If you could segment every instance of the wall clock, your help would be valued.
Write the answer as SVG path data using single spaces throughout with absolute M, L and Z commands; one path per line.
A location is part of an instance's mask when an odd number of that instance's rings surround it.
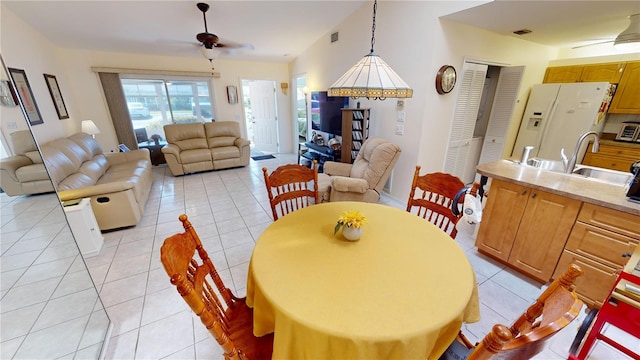
M 444 94 L 448 93 L 452 91 L 455 85 L 456 81 L 456 71 L 454 67 L 450 65 L 443 65 L 438 71 L 436 77 L 435 83 L 436 89 L 439 94 Z

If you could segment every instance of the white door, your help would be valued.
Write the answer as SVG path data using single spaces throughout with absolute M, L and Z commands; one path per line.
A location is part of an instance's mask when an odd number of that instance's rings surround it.
M 506 137 L 517 98 L 522 78 L 525 69 L 524 65 L 514 67 L 501 67 L 500 73 L 494 97 L 494 99 L 486 132 L 484 138 L 484 143 L 482 147 L 479 164 L 486 163 L 501 159 L 504 148 Z
M 465 62 L 463 66 L 462 76 L 459 93 L 454 114 L 446 157 L 444 167 L 444 171 L 458 177 L 463 178 L 468 167 L 467 162 L 470 156 L 477 161 L 480 149 L 479 143 L 474 141 L 471 147 L 479 107 L 481 102 L 484 83 L 486 74 L 488 69 L 488 65 Z M 473 176 L 471 179 L 464 179 L 462 181 L 473 180 Z M 473 147 L 474 153 L 471 152 Z
M 254 80 L 249 82 L 249 93 L 251 113 L 251 119 L 253 127 L 254 140 L 254 149 L 260 151 L 270 153 L 278 153 L 278 138 L 275 91 L 275 83 L 271 81 Z

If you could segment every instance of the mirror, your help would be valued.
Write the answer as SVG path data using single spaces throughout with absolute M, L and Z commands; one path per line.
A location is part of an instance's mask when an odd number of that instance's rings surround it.
M 105 347 L 111 324 L 67 221 L 62 205 L 55 193 L 10 196 L 3 192 L 0 196 L 0 244 L 1 298 L 0 303 L 1 359 L 48 359 L 59 358 L 100 359 Z M 18 114 L 18 110 L 14 111 L 3 109 L 2 130 L 7 129 L 5 121 L 20 122 L 19 129 L 30 128 L 24 116 L 20 119 L 6 114 Z M 1 80 L 10 79 L 1 54 L 2 68 Z M 3 141 L 8 140 L 9 134 L 3 133 Z

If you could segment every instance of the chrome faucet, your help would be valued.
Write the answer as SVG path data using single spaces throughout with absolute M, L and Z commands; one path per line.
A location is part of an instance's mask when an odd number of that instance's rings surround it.
M 599 148 L 599 134 L 595 131 L 589 131 L 582 134 L 577 141 L 576 146 L 572 155 L 570 158 L 567 158 L 563 147 L 561 150 L 561 154 L 562 160 L 564 167 L 565 173 L 572 173 L 575 167 L 577 161 L 578 153 L 584 141 L 592 134 L 594 138 L 593 147 L 592 146 L 593 152 L 598 152 Z

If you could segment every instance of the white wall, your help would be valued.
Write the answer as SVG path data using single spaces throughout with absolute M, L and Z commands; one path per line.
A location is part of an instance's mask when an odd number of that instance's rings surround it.
M 74 92 L 73 96 L 77 99 L 77 111 L 81 119 L 93 119 L 102 132 L 96 137 L 105 150 L 115 148 L 118 144 L 104 99 L 98 75 L 92 71 L 90 67 L 109 67 L 135 69 L 179 71 L 191 71 L 207 73 L 211 73 L 210 63 L 199 55 L 192 58 L 178 57 L 168 57 L 134 54 L 65 49 L 63 56 L 65 65 L 68 71 Z M 227 102 L 226 85 L 234 85 L 239 89 L 241 88 L 240 79 L 249 79 L 272 80 L 279 83 L 288 81 L 288 73 L 287 64 L 221 60 L 214 60 L 215 72 L 221 73 L 219 78 L 213 78 L 214 86 L 213 90 L 216 103 L 217 114 L 216 121 L 235 121 L 241 123 L 241 129 L 245 130 L 243 110 L 241 101 L 232 105 Z M 286 134 L 290 137 L 292 126 L 288 108 L 289 100 L 289 95 L 283 95 L 281 91 L 277 91 L 278 115 L 281 134 Z M 293 148 L 290 142 L 282 145 L 285 152 L 291 152 Z
M 97 74 L 92 71 L 91 67 L 115 67 L 136 69 L 211 72 L 211 64 L 195 51 L 193 57 L 167 57 L 58 48 L 0 3 L 0 12 L 2 19 L 0 29 L 2 36 L 1 51 L 7 66 L 25 69 L 45 124 L 33 126 L 33 133 L 41 143 L 80 131 L 80 122 L 84 119 L 93 119 L 101 131 L 96 138 L 105 151 L 116 149 L 118 143 L 105 101 Z M 226 96 L 226 85 L 235 85 L 240 89 L 240 79 L 274 80 L 277 84 L 289 81 L 288 65 L 284 63 L 234 61 L 219 59 L 214 61 L 215 70 L 221 77 L 213 79 L 218 121 L 228 120 L 241 122 L 241 128 L 245 129 L 242 102 L 232 105 L 228 104 Z M 293 124 L 290 114 L 290 91 L 287 96 L 277 90 L 278 118 L 282 142 L 280 151 L 293 152 L 292 134 Z M 43 73 L 56 75 L 70 118 L 65 120 L 59 120 L 44 80 Z M 19 108 L 10 108 L 2 107 L 2 129 L 6 134 L 16 130 L 6 130 L 7 123 L 18 117 L 22 118 Z M 18 128 L 26 129 L 26 124 L 22 121 Z
M 74 110 L 74 100 L 70 95 L 71 85 L 67 80 L 65 70 L 60 60 L 60 51 L 41 34 L 25 23 L 0 3 L 0 32 L 2 41 L 0 51 L 7 67 L 17 68 L 25 71 L 44 123 L 33 127 L 33 133 L 37 138 L 48 139 L 65 136 L 79 129 L 79 121 Z M 9 108 L 0 106 L 0 117 L 3 134 L 8 138 L 8 134 L 17 130 L 28 129 L 27 124 L 19 107 Z M 70 118 L 63 120 L 59 120 L 52 100 L 44 79 L 43 73 L 56 75 Z M 12 123 L 16 124 L 17 129 L 10 128 Z
M 510 154 L 531 85 L 541 82 L 547 66 L 582 62 L 583 53 L 565 51 L 560 59 L 560 50 L 447 21 L 441 21 L 438 17 L 478 4 L 472 1 L 382 1 L 378 3 L 375 50 L 414 90 L 413 98 L 405 100 L 405 108 L 397 109 L 395 99 L 380 101 L 360 99 L 362 107 L 371 107 L 371 135 L 384 137 L 399 144 L 403 151 L 393 173 L 391 195 L 404 202 L 407 196 L 414 167 L 418 164 L 427 172 L 442 171 L 458 88 L 446 95 L 437 95 L 434 86 L 435 73 L 442 64 L 451 64 L 460 70 L 465 58 L 487 61 L 491 63 L 526 67 L 504 154 Z M 211 64 L 198 55 L 191 57 L 166 57 L 73 50 L 58 48 L 4 7 L 0 1 L 2 53 L 8 66 L 25 69 L 28 76 L 45 123 L 34 127 L 33 132 L 39 140 L 45 141 L 79 131 L 81 119 L 93 119 L 103 132 L 96 137 L 105 150 L 113 149 L 117 143 L 96 73 L 91 72 L 91 67 L 116 67 L 209 72 Z M 242 105 L 229 105 L 226 101 L 226 85 L 240 86 L 240 79 L 272 80 L 277 83 L 288 82 L 292 74 L 306 73 L 309 90 L 325 90 L 344 72 L 370 51 L 372 5 L 366 2 L 360 9 L 314 44 L 290 64 L 215 60 L 214 64 L 221 77 L 215 80 L 215 95 L 219 120 L 243 121 Z M 294 120 L 291 115 L 293 97 L 276 90 L 282 152 L 294 152 Z M 44 81 L 43 73 L 56 74 L 71 118 L 59 121 Z M 15 119 L 22 115 L 19 109 L 1 107 L 2 130 L 7 132 L 5 119 Z M 395 135 L 396 113 L 399 109 L 406 113 L 404 136 Z M 330 45 L 329 34 L 339 30 L 339 42 Z M 638 54 L 622 54 L 625 60 L 638 59 Z
M 399 144 L 403 152 L 394 170 L 391 192 L 392 196 L 402 201 L 408 196 L 411 179 L 416 165 L 421 165 L 424 172 L 442 171 L 457 94 L 458 86 L 448 95 L 438 95 L 434 85 L 436 71 L 444 64 L 450 64 L 461 70 L 465 57 L 513 66 L 526 65 L 523 81 L 509 134 L 506 153 L 510 154 L 531 84 L 541 82 L 549 60 L 557 56 L 557 50 L 552 48 L 447 21 L 440 21 L 438 17 L 471 5 L 467 2 L 423 1 L 378 2 L 375 50 L 414 90 L 413 98 L 405 100 L 404 109 L 396 109 L 396 98 L 383 101 L 361 100 L 363 107 L 372 107 L 371 122 L 371 135 L 380 136 Z M 368 52 L 370 42 L 371 20 L 371 4 L 366 4 L 334 30 L 339 30 L 340 40 L 333 44 L 329 44 L 329 33 L 292 62 L 291 73 L 306 73 L 310 88 L 316 90 L 326 89 L 345 71 Z M 397 110 L 405 111 L 404 136 L 395 135 L 396 115 Z

